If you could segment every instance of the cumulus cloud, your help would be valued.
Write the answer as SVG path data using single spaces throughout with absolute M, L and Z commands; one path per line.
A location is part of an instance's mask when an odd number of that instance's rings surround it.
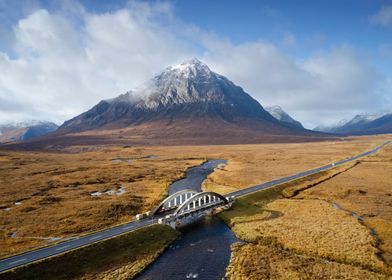
M 137 86 L 167 66 L 192 57 L 198 57 L 209 65 L 213 70 L 226 76 L 242 87 L 264 105 L 279 105 L 309 127 L 322 123 L 332 123 L 342 118 L 349 118 L 355 113 L 376 108 L 386 100 L 381 84 L 387 84 L 377 71 L 362 61 L 353 49 L 344 46 L 298 61 L 284 54 L 277 45 L 262 40 L 235 44 L 213 32 L 204 30 L 176 18 L 173 7 L 169 3 L 159 2 L 155 4 L 131 1 L 123 8 L 105 13 L 92 13 L 85 11 L 81 5 L 65 5 L 61 10 L 52 12 L 38 7 L 19 20 L 13 27 L 12 55 L 6 51 L 0 53 L 0 122 L 38 118 L 61 122 L 85 111 L 103 99 L 114 97 Z M 287 34 L 286 43 L 294 44 L 296 40 L 294 34 Z
M 263 104 L 272 105 L 280 105 L 296 118 L 304 122 L 309 128 L 321 123 L 331 123 L 336 122 L 343 118 L 350 118 L 356 113 L 369 111 L 375 108 L 380 108 L 385 101 L 381 88 L 383 77 L 379 75 L 375 69 L 365 63 L 348 47 L 342 47 L 334 49 L 329 52 L 310 57 L 304 61 L 298 62 L 286 56 L 273 45 L 265 42 L 258 42 L 238 45 L 229 44 L 210 54 L 207 60 L 215 69 L 229 77 L 238 84 L 242 86 L 258 100 Z
M 387 27 L 392 27 L 392 5 L 385 5 L 387 6 L 383 6 L 377 13 L 369 17 L 371 23 Z
M 61 122 L 78 114 L 92 106 L 101 99 L 122 93 L 136 86 L 164 67 L 174 62 L 178 62 L 188 57 L 185 44 L 182 40 L 175 38 L 171 30 L 155 20 L 170 20 L 171 16 L 166 5 L 161 4 L 153 5 L 135 3 L 112 13 L 90 14 L 79 8 L 77 16 L 80 22 L 76 24 L 61 13 L 50 13 L 44 9 L 37 9 L 14 25 L 15 43 L 12 47 L 16 57 L 11 57 L 6 53 L 0 53 L 0 98 L 17 100 L 26 109 L 22 112 L 15 107 L 15 115 L 0 109 L 0 121 L 12 121 L 16 114 L 23 119 L 39 115 L 55 121 Z

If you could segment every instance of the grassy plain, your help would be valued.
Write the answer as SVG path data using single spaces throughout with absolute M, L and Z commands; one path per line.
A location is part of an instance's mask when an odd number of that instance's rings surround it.
M 365 226 L 370 229 L 380 243 L 380 247 L 383 259 L 390 265 L 392 265 L 392 145 L 386 147 L 375 156 L 365 158 L 355 167 L 325 182 L 307 190 L 299 194 L 296 198 L 303 199 L 320 199 L 334 204 L 349 213 L 359 216 Z
M 4 256 L 17 253 L 38 246 L 42 246 L 51 242 L 55 242 L 59 238 L 65 238 L 131 220 L 135 214 L 149 210 L 163 198 L 170 182 L 182 177 L 186 168 L 200 163 L 204 160 L 197 158 L 169 158 L 160 154 L 156 154 L 159 158 L 147 158 L 149 151 L 127 148 L 105 148 L 100 150 L 81 152 L 72 151 L 59 153 L 41 152 L 0 152 L 0 256 Z M 133 158 L 133 162 L 117 162 L 118 158 L 126 160 Z M 101 196 L 92 196 L 97 192 L 101 192 Z
M 232 257 L 227 273 L 229 279 L 302 279 L 306 278 L 331 279 L 390 279 L 392 272 L 390 264 L 391 248 L 391 225 L 392 219 L 391 210 L 392 146 L 388 146 L 376 155 L 359 160 L 359 162 L 288 183 L 275 188 L 244 197 L 238 200 L 230 210 L 220 214 L 238 237 L 249 243 L 234 246 Z
M 111 280 L 120 279 L 131 279 L 144 268 L 149 264 L 177 237 L 178 233 L 169 226 L 155 225 L 150 227 L 140 229 L 112 239 L 96 243 L 95 244 L 54 257 L 7 272 L 0 275 L 0 280 L 51 279 L 61 280 L 64 279 L 82 279 L 86 280 L 101 279 Z
M 131 220 L 136 213 L 149 210 L 165 196 L 169 183 L 182 177 L 188 167 L 200 164 L 207 159 L 228 159 L 228 165 L 217 169 L 203 184 L 204 189 L 225 193 L 315 167 L 362 152 L 382 142 L 387 136 L 349 138 L 343 141 L 285 144 L 237 145 L 215 146 L 124 147 L 104 146 L 76 146 L 56 151 L 37 152 L 0 150 L 0 257 L 2 257 L 54 242 L 59 238 L 66 238 Z M 101 192 L 101 196 L 92 196 L 97 192 Z

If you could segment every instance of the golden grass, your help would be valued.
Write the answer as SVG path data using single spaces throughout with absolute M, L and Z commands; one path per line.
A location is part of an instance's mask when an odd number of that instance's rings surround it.
M 59 152 L 38 152 L 0 151 L 0 257 L 13 254 L 53 242 L 42 238 L 59 237 L 64 238 L 103 228 L 133 219 L 134 214 L 149 210 L 165 196 L 169 183 L 183 176 L 186 168 L 202 163 L 206 159 L 228 159 L 228 165 L 218 169 L 205 180 L 202 188 L 225 193 L 322 165 L 340 159 L 357 154 L 382 142 L 387 136 L 353 138 L 347 141 L 288 144 L 235 145 L 215 146 L 125 147 L 74 146 L 64 149 Z M 116 190 L 123 185 L 126 192 L 122 195 L 104 195 L 92 198 L 91 193 L 98 191 Z M 125 162 L 116 163 L 111 160 L 118 158 L 135 160 L 129 163 Z M 158 158 L 144 158 L 155 154 Z M 16 231 L 16 239 L 10 236 Z M 20 200 L 22 205 L 15 205 Z M 10 207 L 11 211 L 4 211 Z
M 381 150 L 377 155 L 361 160 L 359 165 L 354 168 L 315 187 L 301 193 L 298 197 L 308 199 L 317 198 L 336 203 L 341 207 L 350 212 L 354 212 L 364 218 L 364 224 L 368 226 L 374 230 L 380 240 L 380 248 L 382 249 L 384 258 L 388 264 L 392 264 L 392 206 L 392 146 L 388 146 Z
M 219 214 L 232 229 L 236 236 L 249 243 L 243 246 L 235 247 L 230 264 L 227 271 L 229 279 L 311 279 L 320 272 L 320 278 L 333 278 L 354 279 L 358 277 L 369 277 L 373 279 L 386 279 L 392 272 L 378 257 L 380 251 L 377 247 L 377 240 L 371 235 L 369 230 L 348 213 L 334 208 L 330 203 L 320 200 L 308 200 L 284 199 L 281 193 L 285 185 L 276 188 L 263 191 L 237 199 L 231 210 Z M 281 259 L 284 255 L 289 259 Z M 267 252 L 267 256 L 262 255 Z
M 226 193 L 274 179 L 279 178 L 310 169 L 355 155 L 367 150 L 387 140 L 389 136 L 378 136 L 376 137 L 360 137 L 347 141 L 335 142 L 280 144 L 246 145 L 226 146 L 214 147 L 215 153 L 210 153 L 210 155 L 220 158 L 225 158 L 229 160 L 229 164 L 224 168 L 217 170 L 204 181 L 202 189 Z M 204 148 L 200 150 L 204 154 Z
M 256 244 L 248 244 L 242 245 L 236 244 L 232 246 L 232 254 L 230 264 L 227 270 L 226 277 L 229 279 L 243 280 L 260 279 L 389 279 L 387 276 L 366 270 L 359 267 L 348 265 L 295 253 L 294 252 L 275 247 Z
M 342 166 L 341 166 L 311 175 L 301 178 L 292 181 L 285 184 L 284 183 L 285 187 L 282 191 L 282 195 L 286 198 L 290 198 L 295 196 L 301 192 L 307 189 L 311 188 L 324 182 L 349 170 L 358 164 L 358 162 L 353 163 L 348 163 Z
M 220 214 L 239 238 L 251 243 L 241 246 L 234 247 L 231 261 L 227 272 L 230 279 L 301 279 L 305 278 L 382 279 L 388 279 L 392 273 L 391 267 L 387 265 L 391 259 L 392 239 L 391 192 L 390 185 L 392 162 L 392 147 L 388 146 L 376 155 L 359 160 L 360 164 L 354 163 L 287 183 L 274 188 L 243 197 L 237 200 L 231 209 Z M 352 215 L 352 210 L 366 218 L 364 223 Z M 343 209 L 334 208 L 332 202 L 338 202 Z M 370 227 L 376 231 L 377 237 L 373 236 Z M 378 257 L 383 253 L 383 258 Z
M 355 218 L 342 211 L 335 209 L 325 201 L 315 200 L 300 200 L 279 199 L 267 204 L 262 202 L 258 204 L 254 204 L 252 208 L 259 208 L 251 210 L 247 205 L 242 215 L 238 215 L 239 209 L 233 208 L 238 213 L 221 213 L 225 220 L 229 220 L 229 224 L 237 237 L 248 242 L 259 242 L 277 245 L 298 252 L 346 263 L 377 269 L 383 268 L 383 264 L 377 257 L 378 250 L 375 246 L 375 241 L 370 234 L 368 229 L 357 222 Z
M 186 168 L 202 163 L 203 159 L 195 159 L 181 157 L 175 158 L 168 158 L 164 156 L 152 159 L 144 158 L 150 151 L 125 148 L 109 148 L 96 151 L 75 153 L 2 152 L 0 170 L 0 257 L 20 252 L 37 246 L 41 246 L 49 243 L 51 237 L 65 237 L 72 236 L 131 220 L 135 214 L 149 210 L 163 198 L 170 182 L 182 177 Z M 94 197 L 90 194 L 97 191 L 103 192 L 110 190 L 118 191 L 120 186 L 125 187 L 125 193 L 119 196 L 115 193 L 111 195 L 103 194 L 98 197 Z M 124 162 L 117 163 L 112 160 L 117 158 L 140 158 L 130 163 Z M 16 237 L 10 236 L 16 231 Z M 21 201 L 21 205 L 14 204 Z M 10 212 L 5 210 L 11 208 Z
M 131 279 L 155 259 L 179 234 L 168 226 L 155 225 L 150 227 L 144 228 L 107 240 L 100 242 L 57 256 L 50 258 L 0 274 L 0 279 L 14 280 L 37 279 L 53 279 L 57 280 L 66 279 L 83 279 L 87 280 L 98 279 Z
M 378 250 L 374 239 L 370 234 L 368 229 L 362 225 L 353 217 L 342 211 L 336 210 L 331 205 L 326 202 L 318 200 L 299 200 L 279 199 L 267 205 L 264 211 L 269 215 L 266 217 L 260 217 L 257 215 L 250 217 L 248 222 L 244 224 L 237 224 L 234 219 L 233 231 L 241 238 L 243 235 L 246 239 L 249 234 L 266 239 L 272 240 L 283 247 L 294 251 L 343 263 L 357 265 L 366 268 L 377 270 L 382 270 L 384 266 L 383 262 L 379 260 L 377 256 Z M 273 218 L 271 213 L 277 213 Z

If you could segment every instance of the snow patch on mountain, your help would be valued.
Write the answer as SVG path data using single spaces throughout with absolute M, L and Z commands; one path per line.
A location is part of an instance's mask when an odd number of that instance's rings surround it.
M 60 128 L 60 132 L 81 131 L 96 129 L 104 126 L 108 128 L 134 126 L 144 123 L 151 123 L 172 124 L 178 121 L 188 121 L 191 126 L 194 121 L 195 126 L 208 119 L 215 123 L 221 122 L 227 125 L 227 129 L 244 122 L 249 128 L 260 127 L 269 133 L 286 133 L 303 130 L 302 124 L 293 119 L 286 113 L 281 112 L 279 121 L 270 114 L 254 99 L 240 87 L 236 85 L 227 78 L 212 71 L 208 66 L 197 59 L 191 59 L 177 65 L 167 67 L 163 71 L 141 85 L 115 98 L 102 101 L 88 111 L 64 123 Z
M 349 122 L 349 120 L 345 119 L 343 119 L 338 122 L 333 124 L 326 125 L 322 124 L 317 126 L 312 129 L 315 131 L 328 132 L 332 132 L 336 129 L 343 126 Z
M 303 128 L 303 125 L 298 121 L 294 119 L 288 114 L 279 106 L 275 105 L 276 106 L 265 107 L 264 109 L 267 111 L 276 119 L 283 122 L 288 123 L 295 126 L 296 127 Z
M 345 124 L 350 124 L 365 123 L 370 122 L 379 118 L 391 112 L 377 112 L 379 113 L 369 114 L 360 114 L 356 115 L 353 119 Z
M 392 114 L 392 111 L 382 111 L 376 113 L 368 114 L 370 113 L 359 114 L 355 115 L 351 120 L 342 120 L 336 124 L 328 125 L 321 125 L 314 128 L 315 131 L 319 131 L 335 133 L 347 133 L 349 134 L 355 132 L 359 132 L 371 129 L 374 123 L 383 118 Z
M 37 137 L 41 136 L 54 131 L 59 127 L 55 124 L 47 121 L 31 120 L 32 121 L 16 122 L 0 124 L 0 142 L 9 142 L 26 140 Z

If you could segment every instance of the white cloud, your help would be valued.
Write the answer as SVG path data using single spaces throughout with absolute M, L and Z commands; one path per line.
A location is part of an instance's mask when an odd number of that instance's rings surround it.
M 377 13 L 369 17 L 370 22 L 374 24 L 383 26 L 388 27 L 392 27 L 392 5 L 385 5 L 387 6 L 383 6 Z
M 332 123 L 338 121 L 342 118 L 349 118 L 355 114 L 364 111 L 372 111 L 376 108 L 380 108 L 385 103 L 385 99 L 380 89 L 383 78 L 377 74 L 376 70 L 361 61 L 352 49 L 345 47 L 334 49 L 327 53 L 323 53 L 308 59 L 300 63 L 284 55 L 274 45 L 263 42 L 258 42 L 239 45 L 228 44 L 220 47 L 218 51 L 209 54 L 207 60 L 216 70 L 228 76 L 264 105 L 280 105 L 296 118 L 304 122 L 309 128 L 321 123 Z
M 108 13 L 95 14 L 86 12 L 80 5 L 68 5 L 60 11 L 50 13 L 44 9 L 35 9 L 27 16 L 18 21 L 14 28 L 15 43 L 12 48 L 15 55 L 0 52 L 0 122 L 30 119 L 46 119 L 60 122 L 70 118 L 90 108 L 102 99 L 113 97 L 137 86 L 167 66 L 195 56 L 209 64 L 212 69 L 234 81 L 264 105 L 280 105 L 292 115 L 310 127 L 322 123 L 332 123 L 362 111 L 370 111 L 389 102 L 385 96 L 385 79 L 356 55 L 354 50 L 345 46 L 298 61 L 286 55 L 275 45 L 270 42 L 258 41 L 234 44 L 228 39 L 177 19 L 170 4 L 164 3 L 151 4 L 132 1 L 124 8 Z M 295 35 L 289 34 L 287 43 L 295 43 Z
M 289 32 L 285 32 L 283 36 L 282 41 L 283 46 L 290 47 L 295 45 L 296 43 L 296 39 L 295 35 Z
M 170 22 L 171 16 L 166 5 L 159 4 L 155 6 L 135 3 L 128 8 L 105 14 L 91 14 L 78 10 L 81 25 L 77 26 L 60 13 L 50 13 L 44 9 L 36 10 L 18 22 L 14 28 L 15 38 L 14 50 L 17 58 L 11 58 L 5 53 L 0 53 L 0 100 L 16 101 L 20 106 L 15 108 L 14 114 L 0 108 L 0 122 L 35 118 L 43 118 L 61 122 L 82 112 L 101 100 L 124 92 L 136 86 L 167 65 L 188 58 L 185 43 L 178 39 L 166 28 L 154 21 L 159 17 Z M 22 106 L 24 110 L 18 110 Z

